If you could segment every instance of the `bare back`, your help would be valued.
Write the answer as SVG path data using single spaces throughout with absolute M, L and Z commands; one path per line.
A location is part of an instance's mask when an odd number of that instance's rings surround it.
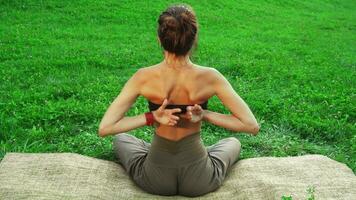
M 214 89 L 211 85 L 213 78 L 211 68 L 195 65 L 191 67 L 177 69 L 171 68 L 163 64 L 160 64 L 144 68 L 144 84 L 142 84 L 140 89 L 141 95 L 150 101 L 157 104 L 161 104 L 166 97 L 169 101 L 169 104 L 188 105 L 200 104 L 206 101 L 211 97 L 215 95 Z M 156 128 L 156 133 L 162 137 L 176 141 L 181 139 L 193 133 L 200 131 L 201 126 L 201 122 L 193 123 L 181 117 L 175 126 L 159 125 Z

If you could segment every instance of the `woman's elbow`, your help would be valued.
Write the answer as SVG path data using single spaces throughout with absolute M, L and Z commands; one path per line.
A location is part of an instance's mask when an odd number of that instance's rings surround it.
M 108 133 L 108 128 L 107 127 L 99 126 L 98 133 L 98 134 L 100 137 L 104 137 L 108 135 L 109 131 Z
M 250 122 L 252 123 L 247 123 L 246 126 L 247 132 L 255 136 L 259 133 L 260 127 L 258 123 L 256 122 Z
M 255 136 L 259 133 L 260 128 L 259 124 L 255 123 L 257 124 L 255 124 L 252 126 L 251 127 L 251 132 L 250 133 Z

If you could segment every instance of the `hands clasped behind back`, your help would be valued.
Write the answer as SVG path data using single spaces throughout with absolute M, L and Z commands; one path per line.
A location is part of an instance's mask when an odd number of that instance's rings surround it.
M 152 112 L 153 115 L 155 120 L 156 121 L 163 125 L 167 125 L 172 126 L 176 125 L 181 116 L 183 119 L 188 119 L 190 122 L 195 123 L 201 121 L 203 117 L 203 110 L 200 105 L 196 104 L 193 106 L 187 106 L 186 113 L 182 114 L 180 114 L 180 117 L 175 115 L 173 114 L 181 112 L 181 108 L 167 109 L 166 108 L 167 104 L 168 106 L 168 101 L 169 100 L 165 99 L 162 104 L 157 110 L 153 111 Z

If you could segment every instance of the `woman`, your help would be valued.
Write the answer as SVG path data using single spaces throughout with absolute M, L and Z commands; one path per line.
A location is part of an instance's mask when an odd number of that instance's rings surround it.
M 195 14 L 189 6 L 176 5 L 168 8 L 158 18 L 158 36 L 160 43 L 164 50 L 164 61 L 155 65 L 139 69 L 127 82 L 120 93 L 107 110 L 100 124 L 99 133 L 101 137 L 115 135 L 113 146 L 116 157 L 136 184 L 149 193 L 163 195 L 199 196 L 215 190 L 220 186 L 232 165 L 237 161 L 240 153 L 240 142 L 234 137 L 225 138 L 206 149 L 200 137 L 201 122 L 205 121 L 238 132 L 246 132 L 255 135 L 259 132 L 259 126 L 254 116 L 248 106 L 236 93 L 225 77 L 214 68 L 200 66 L 192 63 L 189 57 L 192 47 L 196 44 L 198 27 Z M 123 117 L 140 94 L 148 100 L 150 111 L 134 117 Z M 155 131 L 151 144 L 126 133 L 131 130 L 146 125 L 154 125 Z M 207 110 L 207 100 L 216 94 L 224 105 L 231 111 L 233 115 L 226 115 Z

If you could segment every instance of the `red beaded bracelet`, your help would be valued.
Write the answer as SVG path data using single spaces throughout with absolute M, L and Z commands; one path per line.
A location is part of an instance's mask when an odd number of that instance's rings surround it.
M 151 112 L 146 112 L 145 115 L 146 121 L 146 125 L 150 125 L 149 126 L 153 125 L 155 120 L 154 119 L 153 113 Z

